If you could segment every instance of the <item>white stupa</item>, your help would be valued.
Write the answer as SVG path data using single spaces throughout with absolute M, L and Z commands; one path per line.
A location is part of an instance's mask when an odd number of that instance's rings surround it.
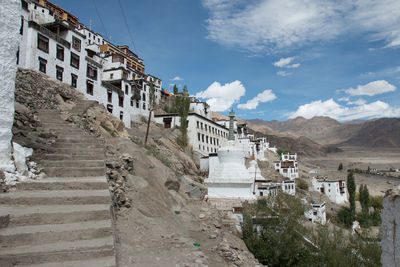
M 230 116 L 230 129 L 228 145 L 223 147 L 218 150 L 218 156 L 219 164 L 209 173 L 209 177 L 204 181 L 208 188 L 208 198 L 225 198 L 248 199 L 255 199 L 256 197 L 253 193 L 254 177 L 249 172 L 245 165 L 245 152 L 241 146 L 236 143 L 233 130 L 233 124 L 234 114 L 232 109 Z

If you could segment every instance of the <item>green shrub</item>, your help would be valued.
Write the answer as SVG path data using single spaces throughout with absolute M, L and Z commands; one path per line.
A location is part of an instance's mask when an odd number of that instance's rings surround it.
M 308 185 L 306 181 L 302 179 L 296 179 L 296 184 L 297 188 L 304 190 L 308 190 Z

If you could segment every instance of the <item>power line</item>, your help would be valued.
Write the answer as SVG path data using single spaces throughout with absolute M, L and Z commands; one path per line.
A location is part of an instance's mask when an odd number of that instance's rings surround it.
M 117 0 L 119 4 L 121 11 L 122 14 L 124 19 L 125 24 L 127 28 L 127 29 L 131 42 L 133 45 L 135 53 L 137 54 L 137 52 L 133 37 L 132 33 L 128 24 L 128 22 L 125 14 L 121 3 L 120 0 Z
M 96 13 L 99 19 L 102 26 L 104 32 L 106 36 L 106 38 L 109 38 L 108 34 L 106 30 L 106 28 L 101 17 L 98 9 L 96 5 L 95 0 L 92 0 L 94 6 L 96 11 Z

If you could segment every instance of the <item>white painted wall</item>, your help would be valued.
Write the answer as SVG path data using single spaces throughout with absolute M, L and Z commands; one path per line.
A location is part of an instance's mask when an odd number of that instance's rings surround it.
M 343 191 L 341 193 L 340 185 L 339 181 L 320 181 L 315 177 L 313 177 L 312 182 L 313 187 L 315 191 L 317 191 L 321 193 L 321 189 L 323 186 L 324 190 L 324 194 L 328 196 L 329 199 L 336 203 L 341 204 L 347 202 L 347 187 L 345 181 L 341 181 L 345 187 L 341 190 Z
M 307 218 L 314 223 L 316 222 L 321 224 L 324 225 L 326 224 L 326 204 L 324 203 L 320 204 L 310 204 L 310 205 L 309 209 L 306 210 L 304 214 L 306 218 Z
M 17 68 L 16 60 L 16 56 L 20 39 L 19 28 L 20 30 L 20 22 L 21 4 L 20 0 L 2 0 L 0 6 L 0 82 L 1 86 L 0 95 L 0 169 L 8 171 L 14 171 L 15 169 L 14 165 L 11 159 L 11 150 L 12 128 L 14 117 L 14 102 L 15 80 Z

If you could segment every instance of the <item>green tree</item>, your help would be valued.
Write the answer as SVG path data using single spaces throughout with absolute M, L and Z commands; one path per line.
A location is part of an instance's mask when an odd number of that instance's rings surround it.
M 369 214 L 370 200 L 369 191 L 366 185 L 361 185 L 359 188 L 359 201 L 362 208 L 362 212 L 365 214 Z
M 178 94 L 178 89 L 176 85 L 176 83 L 173 88 L 173 93 L 174 95 Z
M 338 167 L 338 170 L 341 171 L 343 170 L 343 165 L 341 162 Z
M 356 186 L 353 173 L 351 170 L 348 174 L 347 181 L 347 186 L 349 194 L 350 210 L 350 217 L 351 221 L 354 221 L 355 215 L 356 204 L 355 204 Z
M 188 116 L 190 105 L 190 98 L 188 92 L 187 86 L 185 85 L 183 90 L 183 94 L 177 95 L 174 104 L 174 109 L 178 114 L 180 118 L 180 134 L 177 139 L 178 144 L 182 147 L 186 147 L 188 144 L 187 127 L 188 129 Z

